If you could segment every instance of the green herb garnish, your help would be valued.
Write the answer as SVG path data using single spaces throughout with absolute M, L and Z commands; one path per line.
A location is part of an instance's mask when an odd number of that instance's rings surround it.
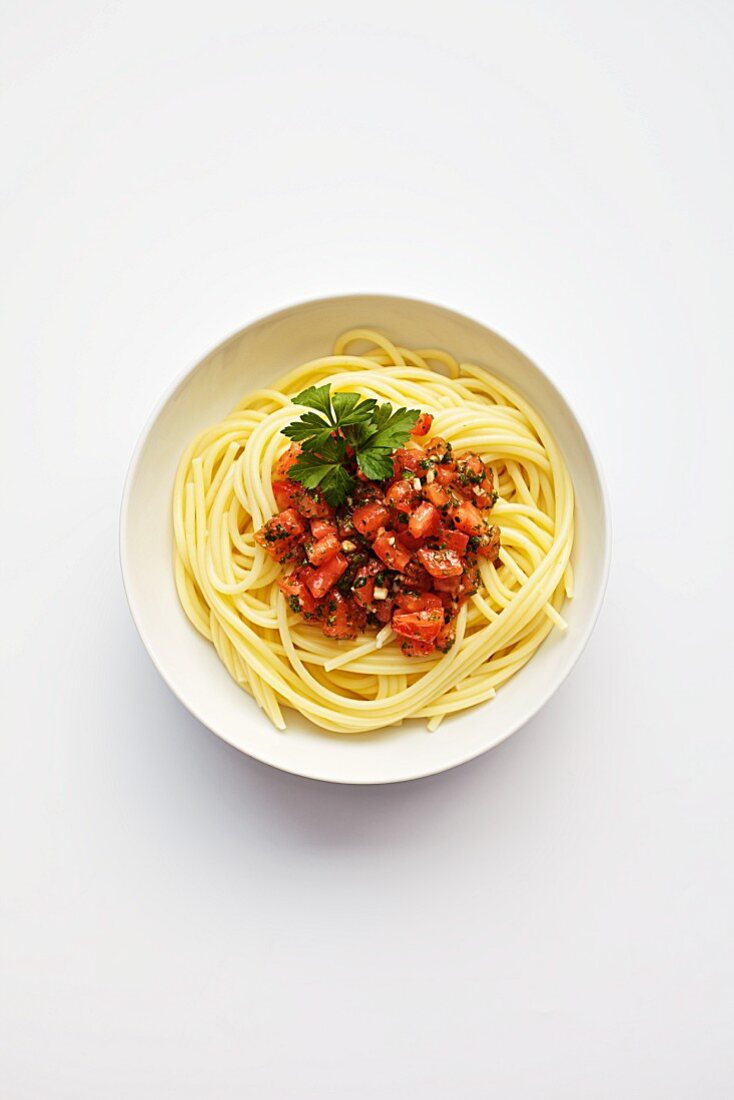
M 379 404 L 375 399 L 364 399 L 355 393 L 331 393 L 329 383 L 319 387 L 312 386 L 293 398 L 294 403 L 311 409 L 283 430 L 283 434 L 301 445 L 302 451 L 288 475 L 308 489 L 320 489 L 329 504 L 334 507 L 342 503 L 355 487 L 357 466 L 369 480 L 383 480 L 393 475 L 392 451 L 407 442 L 420 414 L 419 410 L 395 409 L 388 403 Z

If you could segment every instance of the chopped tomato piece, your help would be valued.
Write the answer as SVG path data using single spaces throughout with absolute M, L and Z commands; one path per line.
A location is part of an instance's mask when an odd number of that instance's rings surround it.
M 462 484 L 479 485 L 481 481 L 485 478 L 485 467 L 483 462 L 479 456 L 471 452 L 461 456 L 456 462 L 457 472 L 460 480 Z
M 302 450 L 301 445 L 293 442 L 286 451 L 280 457 L 277 461 L 274 471 L 276 478 L 287 478 L 288 472 L 297 460 Z
M 411 535 L 409 531 L 403 528 L 397 535 L 398 541 L 412 553 L 414 553 L 419 549 L 425 545 L 426 541 L 425 539 L 416 538 Z
M 343 507 L 338 510 L 336 518 L 338 535 L 341 540 L 347 540 L 352 538 L 356 532 L 351 514 L 347 508 Z
M 376 601 L 375 606 L 375 615 L 378 621 L 383 624 L 390 622 L 392 614 L 394 602 L 390 597 L 382 601 Z
M 434 418 L 431 414 L 423 412 L 419 416 L 413 429 L 412 430 L 411 435 L 415 437 L 419 437 L 427 435 L 432 425 Z
M 447 577 L 436 577 L 433 581 L 433 586 L 436 592 L 450 596 L 457 596 L 461 587 L 462 577 L 458 575 Z
M 431 609 L 442 608 L 443 604 L 439 596 L 431 592 L 420 592 L 406 591 L 398 594 L 395 601 L 398 607 L 402 610 L 410 612 L 416 612 Z
M 421 591 L 430 591 L 433 586 L 433 581 L 431 577 L 417 561 L 413 560 L 404 568 L 402 582 L 411 589 L 415 589 Z
M 373 537 L 381 527 L 384 527 L 389 520 L 389 511 L 383 504 L 373 501 L 360 506 L 354 510 L 352 518 L 356 530 L 361 534 L 367 537 Z
M 321 566 L 330 560 L 339 552 L 340 544 L 338 539 L 335 533 L 330 533 L 313 543 L 307 550 L 307 556 L 310 563 L 315 566 Z
M 440 436 L 436 436 L 430 442 L 426 448 L 427 455 L 439 463 L 450 462 L 452 457 L 452 448 L 450 443 Z
M 411 480 L 400 479 L 394 482 L 387 491 L 385 499 L 386 503 L 403 513 L 410 514 L 419 499 Z
M 411 560 L 410 552 L 398 542 L 394 532 L 386 532 L 377 537 L 373 545 L 374 553 L 390 568 L 402 572 Z
M 492 507 L 496 501 L 496 497 L 493 490 L 493 478 L 490 469 L 486 478 L 482 481 L 478 487 L 473 487 L 473 500 L 479 508 L 488 509 Z
M 439 546 L 455 550 L 461 557 L 465 554 L 469 540 L 469 536 L 460 531 L 448 529 L 442 531 L 438 537 Z
M 450 511 L 453 522 L 458 529 L 469 535 L 482 535 L 485 531 L 485 524 L 482 515 L 478 508 L 469 501 L 464 501 Z
M 255 535 L 256 542 L 278 561 L 283 561 L 293 550 L 299 537 L 304 533 L 305 529 L 301 516 L 292 507 L 282 511 L 268 521 Z
M 422 501 L 412 513 L 409 522 L 409 532 L 415 539 L 426 538 L 436 534 L 439 529 L 441 521 L 441 514 L 434 505 L 427 501 Z
M 322 632 L 328 637 L 339 639 L 354 639 L 357 635 L 357 627 L 350 613 L 350 606 L 348 602 L 338 591 L 333 591 L 327 598 L 325 604 L 325 616 L 322 622 Z
M 351 620 L 360 632 L 366 630 L 367 622 L 368 608 L 352 598 L 348 599 L 349 611 L 349 616 Z
M 455 481 L 457 477 L 453 464 L 445 464 L 436 466 L 435 475 L 436 480 L 441 486 L 445 487 Z
M 459 608 L 459 604 L 455 595 L 448 592 L 438 592 L 437 590 L 436 594 L 441 601 L 444 612 L 444 618 L 446 619 L 448 611 L 448 618 L 453 618 L 458 612 Z M 440 583 L 446 583 L 457 580 L 457 578 L 449 578 Z
M 434 482 L 425 486 L 424 493 L 428 500 L 436 507 L 440 509 L 446 506 L 450 503 L 450 498 L 445 488 L 436 482 Z
M 461 559 L 456 551 L 449 549 L 441 550 L 424 548 L 418 551 L 418 559 L 432 577 L 441 578 L 456 576 L 460 576 L 463 570 L 463 565 Z
M 308 518 L 326 518 L 330 516 L 331 512 L 329 506 L 320 490 L 316 489 L 304 490 L 298 506 L 302 515 Z
M 478 590 L 480 581 L 480 572 L 477 566 L 468 566 L 462 575 L 459 590 L 459 594 L 462 598 L 472 595 Z
M 305 490 L 299 483 L 286 478 L 287 479 L 273 481 L 272 486 L 273 491 L 277 505 L 280 510 L 284 510 L 290 508 L 299 508 L 300 502 Z
M 373 600 L 376 577 L 383 568 L 380 563 L 373 559 L 361 567 L 356 572 L 352 587 L 353 600 L 365 606 L 370 606 Z
M 443 608 L 432 608 L 413 612 L 404 610 L 394 611 L 392 618 L 392 626 L 396 633 L 402 636 L 424 642 L 434 642 L 443 624 Z
M 415 476 L 425 476 L 425 468 L 421 465 L 426 459 L 426 452 L 421 448 L 397 448 L 392 454 L 394 472 L 396 477 L 401 477 L 404 471 L 409 471 Z
M 384 493 L 382 483 L 365 478 L 363 483 L 358 484 L 355 488 L 353 494 L 353 500 L 359 505 L 369 502 L 384 502 Z
M 278 584 L 292 610 L 306 616 L 312 617 L 316 611 L 317 603 L 305 583 L 304 574 L 305 570 L 301 568 L 286 576 L 279 579 Z
M 456 633 L 455 622 L 453 621 L 443 624 L 440 629 L 436 638 L 435 643 L 436 648 L 442 652 L 446 653 L 451 649 L 455 642 L 456 638 Z
M 319 540 L 330 534 L 337 535 L 337 529 L 334 523 L 325 519 L 312 519 L 310 525 L 311 531 L 315 539 Z
M 500 528 L 493 524 L 489 529 L 480 539 L 480 544 L 477 550 L 478 555 L 487 558 L 491 561 L 497 560 L 500 549 Z
M 342 553 L 337 553 L 334 557 L 321 566 L 307 571 L 305 579 L 308 587 L 315 599 L 321 599 L 344 573 L 348 567 L 348 562 Z

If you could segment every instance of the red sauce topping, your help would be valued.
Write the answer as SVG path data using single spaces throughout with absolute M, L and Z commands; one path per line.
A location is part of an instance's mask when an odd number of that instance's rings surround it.
M 477 590 L 479 582 L 478 557 L 496 562 L 500 548 L 500 529 L 490 523 L 489 512 L 496 499 L 491 469 L 471 452 L 455 455 L 447 441 L 435 436 L 428 444 L 397 448 L 393 453 L 393 477 L 380 482 L 359 478 L 354 494 L 336 509 L 331 508 L 319 490 L 309 490 L 287 476 L 301 449 L 294 443 L 277 464 L 272 488 L 280 511 L 255 534 L 256 541 L 277 561 L 295 567 L 278 581 L 291 609 L 308 622 L 319 626 L 327 637 L 352 640 L 361 632 L 390 622 L 407 655 L 426 655 L 437 649 L 446 653 L 454 643 L 456 615 L 463 601 Z M 431 417 L 421 414 L 412 436 L 425 436 L 430 429 Z

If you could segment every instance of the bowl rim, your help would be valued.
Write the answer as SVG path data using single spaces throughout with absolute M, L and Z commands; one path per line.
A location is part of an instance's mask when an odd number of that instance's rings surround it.
M 546 704 L 567 679 L 584 651 L 598 620 L 604 600 L 610 573 L 612 545 L 612 524 L 609 491 L 598 452 L 586 428 L 560 386 L 529 356 L 495 329 L 459 310 L 426 299 L 386 293 L 354 291 L 298 301 L 274 311 L 269 311 L 247 322 L 211 348 L 191 365 L 180 371 L 158 399 L 139 433 L 128 464 L 120 504 L 118 546 L 123 587 L 132 619 L 141 641 L 154 666 L 171 692 L 205 729 L 240 752 L 275 769 L 307 779 L 349 786 L 382 785 L 413 781 L 452 770 L 496 748 L 530 721 Z M 146 443 L 161 413 L 194 371 L 213 353 L 224 348 L 247 329 L 298 309 L 318 306 L 352 298 L 385 300 L 436 309 L 486 329 L 524 356 L 559 395 L 569 411 L 588 450 L 599 485 L 604 529 L 602 570 L 594 604 L 582 633 L 578 636 L 575 654 L 560 678 L 527 707 L 493 743 L 457 752 L 455 759 L 437 766 L 423 767 L 393 778 L 365 776 L 359 779 L 343 779 L 320 768 L 306 771 L 270 759 L 267 751 L 242 747 L 211 726 L 182 686 L 174 686 L 142 626 L 130 578 L 127 554 L 128 517 L 132 488 Z

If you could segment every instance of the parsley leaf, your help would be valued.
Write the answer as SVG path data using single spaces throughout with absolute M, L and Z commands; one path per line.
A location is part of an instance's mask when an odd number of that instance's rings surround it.
M 314 446 L 321 446 L 331 435 L 334 429 L 314 412 L 309 412 L 283 429 L 283 434 L 294 441 L 301 442 L 310 439 L 314 440 Z
M 353 393 L 335 393 L 332 398 L 332 404 L 335 416 L 340 427 L 362 423 L 370 421 L 377 406 L 377 402 L 373 399 L 361 399 L 360 395 Z
M 378 415 L 375 419 L 376 431 L 367 437 L 362 444 L 363 450 L 386 450 L 390 452 L 408 440 L 412 429 L 415 425 L 420 414 L 419 410 L 411 410 L 403 408 L 393 411 L 389 405 L 380 405 L 377 410 Z M 383 410 L 388 410 L 386 415 Z
M 294 404 L 303 405 L 317 410 L 325 415 L 333 422 L 331 410 L 330 387 L 328 383 L 320 387 L 311 386 L 292 399 Z
M 393 475 L 393 465 L 390 450 L 367 450 L 358 452 L 357 458 L 359 466 L 365 476 L 371 480 L 384 480 Z
M 292 399 L 294 403 L 315 410 L 306 413 L 283 429 L 283 434 L 302 445 L 301 453 L 288 475 L 308 489 L 320 489 L 331 506 L 339 505 L 355 487 L 354 458 L 363 474 L 371 480 L 383 480 L 393 475 L 392 451 L 407 441 L 419 415 L 419 410 L 395 409 L 388 403 L 379 404 L 372 398 L 364 399 L 357 393 L 331 393 L 329 384 L 318 387 L 312 386 Z
M 335 507 L 345 499 L 354 484 L 354 479 L 339 461 L 334 461 L 331 456 L 322 456 L 304 450 L 288 473 L 292 478 L 298 481 L 307 489 L 320 489 L 330 505 Z

